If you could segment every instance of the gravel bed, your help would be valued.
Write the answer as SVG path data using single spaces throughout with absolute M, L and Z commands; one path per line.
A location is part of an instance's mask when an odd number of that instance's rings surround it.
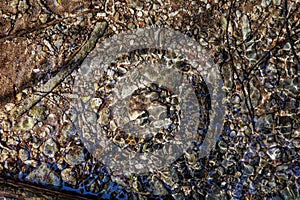
M 43 189 L 49 187 L 59 195 L 68 194 L 70 199 L 77 195 L 81 197 L 106 199 L 300 199 L 300 97 L 299 93 L 300 37 L 300 1 L 276 0 L 246 1 L 208 1 L 204 0 L 144 1 L 129 0 L 123 1 L 107 0 L 103 1 L 57 0 L 45 1 L 5 0 L 0 6 L 0 85 L 0 177 L 26 188 L 26 184 Z M 104 40 L 124 31 L 145 27 L 168 28 L 179 31 L 198 42 L 201 53 L 212 59 L 203 63 L 215 66 L 223 81 L 225 112 L 223 126 L 214 148 L 204 158 L 196 148 L 188 150 L 166 167 L 144 174 L 115 174 L 88 146 L 82 139 L 84 128 L 78 130 L 78 125 L 85 122 L 72 107 L 76 98 L 85 107 L 84 103 L 88 102 L 97 114 L 98 121 L 105 131 L 101 137 L 106 137 L 122 148 L 132 152 L 154 152 L 176 137 L 174 133 L 181 126 L 180 115 L 180 102 L 189 97 L 170 91 L 160 85 L 135 86 L 135 90 L 129 99 L 124 100 L 132 109 L 125 114 L 113 117 L 107 100 L 115 101 L 110 95 L 114 89 L 118 89 L 117 80 L 125 80 L 122 87 L 132 79 L 134 69 L 142 66 L 145 61 L 179 69 L 185 79 L 196 80 L 193 86 L 201 112 L 198 121 L 196 145 L 202 146 L 211 117 L 209 111 L 212 105 L 203 75 L 195 70 L 174 53 L 155 50 L 137 51 L 120 56 L 108 68 L 104 69 L 102 79 L 95 83 L 95 94 L 93 98 L 76 95 L 73 84 L 80 78 L 80 64 L 88 54 L 93 58 L 95 52 L 89 42 L 98 40 L 98 45 Z M 148 124 L 156 127 L 154 136 L 150 134 L 143 137 L 132 136 L 121 131 L 126 125 L 129 131 L 138 124 L 142 127 Z M 0 197 L 22 198 L 11 184 L 0 186 Z M 103 24 L 103 33 L 94 36 L 99 23 Z M 146 76 L 140 71 L 138 83 L 142 83 Z M 39 196 L 38 192 L 33 188 L 27 194 Z M 48 190 L 42 198 L 53 198 Z M 115 105 L 121 109 L 123 104 L 120 100 Z M 68 69 L 66 76 L 59 76 Z

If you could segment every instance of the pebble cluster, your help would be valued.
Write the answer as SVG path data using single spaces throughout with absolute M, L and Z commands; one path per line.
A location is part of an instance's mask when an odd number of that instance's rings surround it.
M 181 199 L 298 199 L 300 191 L 300 125 L 299 94 L 300 22 L 298 14 L 300 7 L 298 1 L 264 0 L 259 2 L 247 1 L 164 1 L 121 1 L 107 0 L 103 2 L 81 3 L 81 1 L 37 1 L 37 4 L 22 0 L 18 1 L 13 0 L 0 5 L 0 37 L 0 42 L 15 44 L 24 39 L 34 47 L 39 47 L 19 68 L 23 65 L 38 76 L 39 82 L 33 86 L 17 90 L 14 98 L 0 107 L 0 177 L 49 187 L 55 190 L 100 198 L 135 199 L 160 198 Z M 20 117 L 15 117 L 11 111 L 21 106 L 26 97 L 38 91 L 40 86 L 53 77 L 66 60 L 74 54 L 91 32 L 95 22 L 103 19 L 109 23 L 104 39 L 122 31 L 140 27 L 152 26 L 173 28 L 193 38 L 200 44 L 202 53 L 210 57 L 218 67 L 224 82 L 226 113 L 222 131 L 215 147 L 205 158 L 199 158 L 197 151 L 189 150 L 169 166 L 149 174 L 124 176 L 113 174 L 108 167 L 90 154 L 79 137 L 79 132 L 74 125 L 77 121 L 76 114 L 72 108 L 73 99 L 79 98 L 71 91 L 77 72 L 73 73 L 53 91 Z M 103 98 L 109 93 L 112 80 L 100 80 L 95 86 L 96 96 L 92 102 L 95 109 L 99 111 L 99 122 L 109 124 L 106 134 L 119 145 L 132 151 L 146 151 L 155 145 L 149 141 L 142 142 L 135 138 L 118 132 L 111 134 L 109 130 L 117 128 L 101 107 Z M 145 106 L 141 99 L 149 99 L 147 106 L 160 107 L 159 112 L 166 110 L 174 111 L 166 123 L 174 124 L 176 130 L 177 116 L 176 95 L 156 85 L 151 85 L 135 92 L 131 99 L 132 107 Z M 129 59 L 137 61 L 143 57 L 139 54 L 125 57 L 115 62 L 117 70 L 107 70 L 107 76 L 123 76 L 135 65 L 124 62 Z M 141 109 L 136 113 L 133 108 L 132 113 L 140 124 L 151 123 L 151 114 Z M 203 111 L 203 119 L 198 128 L 205 130 L 209 117 Z M 31 14 L 36 12 L 36 19 L 27 23 L 21 22 Z M 162 145 L 173 136 L 161 139 L 157 134 L 156 143 Z M 25 66 L 36 61 L 42 62 L 36 69 Z M 209 100 L 199 98 L 199 104 L 209 105 Z M 161 134 L 166 136 L 173 131 L 168 130 Z M 206 135 L 204 133 L 199 135 L 200 142 Z M 59 51 L 60 60 L 54 60 Z M 159 52 L 151 52 L 155 56 L 159 57 Z M 202 93 L 208 94 L 204 87 Z
M 185 62 L 175 62 L 177 58 L 173 60 L 169 57 L 160 53 L 149 50 L 142 53 L 138 51 L 129 53 L 120 57 L 110 66 L 103 70 L 99 83 L 95 83 L 94 97 L 90 99 L 91 106 L 98 115 L 98 122 L 106 137 L 123 149 L 129 149 L 139 153 L 146 152 L 152 152 L 157 149 L 161 148 L 164 143 L 173 139 L 175 134 L 180 128 L 179 126 L 181 113 L 180 106 L 181 98 L 193 100 L 184 89 L 185 86 L 180 86 L 180 78 L 174 79 L 176 87 L 180 87 L 181 92 L 176 93 L 164 85 L 160 77 L 161 73 L 153 73 L 145 68 L 160 64 L 157 69 L 165 67 L 181 72 L 183 76 L 181 78 L 189 81 L 195 95 L 196 104 L 200 103 L 200 108 L 198 112 L 201 116 L 198 131 L 199 137 L 204 137 L 204 133 L 199 132 L 207 127 L 209 104 L 208 106 L 209 95 L 205 92 L 207 89 L 203 80 L 197 71 Z M 115 90 L 119 90 L 120 97 L 130 95 L 130 98 L 122 99 L 118 100 L 118 94 L 113 94 Z M 126 104 L 122 101 L 127 101 L 130 103 Z M 143 67 L 144 63 L 149 63 Z M 84 86 L 82 82 L 78 84 Z M 148 130 L 147 127 L 153 127 Z M 90 138 L 94 136 L 86 136 Z

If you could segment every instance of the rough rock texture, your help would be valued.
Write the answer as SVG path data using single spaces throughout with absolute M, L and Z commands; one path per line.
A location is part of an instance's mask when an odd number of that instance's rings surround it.
M 36 0 L 8 0 L 2 2 L 0 6 L 0 145 L 0 178 L 19 181 L 24 185 L 51 186 L 52 191 L 69 192 L 76 195 L 91 195 L 97 198 L 145 199 L 149 198 L 194 199 L 298 199 L 300 191 L 300 168 L 299 141 L 300 137 L 299 82 L 300 48 L 300 2 L 291 0 L 231 1 L 207 1 L 203 0 L 187 1 L 138 1 L 132 0 L 116 1 L 112 0 L 100 1 Z M 40 95 L 39 90 L 52 80 L 79 54 L 88 53 L 88 49 L 82 48 L 92 37 L 96 24 L 103 21 L 107 22 L 107 28 L 103 36 L 99 41 L 125 30 L 141 27 L 168 27 L 182 32 L 193 38 L 201 45 L 203 52 L 213 60 L 223 78 L 226 92 L 226 113 L 222 132 L 215 147 L 206 158 L 197 158 L 197 152 L 187 152 L 171 165 L 161 170 L 146 175 L 116 176 L 104 165 L 90 154 L 79 139 L 78 132 L 73 126 L 75 121 L 72 105 L 73 98 L 77 98 L 71 91 L 77 72 L 71 74 L 56 87 L 28 107 L 28 101 L 34 95 Z M 9 183 L 4 192 L 0 191 L 0 196 L 18 198 L 10 195 L 17 192 Z M 24 109 L 21 116 L 16 116 L 13 111 Z M 96 107 L 102 104 L 97 102 Z

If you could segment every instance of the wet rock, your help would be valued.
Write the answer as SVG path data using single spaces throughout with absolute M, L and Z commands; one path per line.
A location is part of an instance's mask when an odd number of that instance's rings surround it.
M 5 109 L 8 111 L 11 111 L 15 106 L 15 104 L 13 103 L 8 103 L 5 105 Z
M 47 185 L 59 186 L 60 184 L 60 180 L 59 176 L 54 173 L 56 172 L 54 172 L 48 168 L 48 166 L 44 163 L 42 163 L 39 167 L 30 173 L 25 179 L 30 182 L 38 184 Z
M 61 173 L 61 175 L 62 181 L 63 181 L 68 184 L 71 185 L 75 186 L 77 182 L 76 178 L 76 174 L 75 171 L 71 168 L 65 168 L 67 169 L 63 169 Z
M 19 152 L 19 158 L 24 162 L 28 160 L 29 158 L 29 154 L 28 150 L 24 149 L 20 149 Z
M 23 130 L 29 130 L 34 126 L 36 122 L 34 118 L 32 117 L 26 117 L 25 119 L 23 118 L 21 122 L 19 124 L 20 129 Z
M 269 155 L 269 156 L 272 160 L 276 160 L 277 159 L 281 156 L 281 152 L 279 148 L 275 147 L 271 148 L 267 150 L 267 155 Z
M 69 165 L 74 166 L 80 164 L 82 162 L 84 162 L 84 157 L 85 159 L 84 153 L 82 147 L 77 147 L 73 146 L 68 152 L 65 158 L 65 160 Z
M 259 131 L 267 129 L 271 129 L 274 121 L 273 118 L 274 117 L 270 114 L 268 115 L 262 116 L 257 119 L 256 122 L 257 130 Z
M 168 194 L 168 192 L 165 188 L 162 182 L 156 178 L 154 178 L 153 183 L 153 191 L 154 189 L 153 193 L 154 195 L 158 195 L 163 196 Z
M 54 158 L 56 153 L 58 150 L 57 145 L 55 140 L 51 138 L 50 138 L 44 142 L 41 148 L 43 153 L 47 156 L 53 158 Z
M 250 165 L 245 164 L 243 165 L 244 167 L 244 172 L 248 175 L 253 175 L 254 173 L 254 167 Z
M 298 18 L 296 1 L 288 4 L 288 23 L 292 38 L 287 38 L 285 27 L 285 9 L 281 0 L 262 0 L 257 5 L 253 2 L 195 1 L 159 1 L 155 3 L 130 1 L 126 2 L 113 1 L 85 3 L 78 1 L 53 0 L 39 1 L 37 8 L 32 7 L 34 1 L 5 1 L 1 4 L 0 31 L 5 40 L 0 46 L 7 47 L 1 53 L 0 83 L 4 86 L 0 90 L 1 102 L 9 92 L 18 99 L 15 103 L 13 98 L 10 103 L 22 106 L 24 100 L 50 79 L 54 78 L 56 73 L 90 35 L 88 30 L 97 21 L 105 19 L 109 21 L 109 30 L 105 36 L 109 37 L 123 30 L 146 26 L 171 27 L 193 37 L 201 44 L 201 52 L 206 56 L 216 60 L 221 69 L 227 94 L 226 102 L 231 109 L 227 109 L 225 125 L 215 147 L 206 158 L 199 158 L 197 153 L 198 141 L 194 152 L 188 151 L 173 164 L 177 169 L 166 174 L 159 170 L 151 173 L 147 178 L 135 180 L 133 184 L 129 184 L 131 178 L 120 176 L 124 184 L 111 183 L 110 175 L 101 176 L 99 171 L 106 170 L 93 156 L 85 156 L 83 147 L 77 142 L 79 130 L 69 127 L 78 119 L 68 113 L 70 98 L 79 96 L 68 94 L 77 75 L 75 71 L 67 84 L 67 79 L 40 102 L 46 107 L 41 110 L 36 106 L 30 109 L 17 121 L 11 120 L 9 114 L 4 117 L 0 116 L 0 131 L 1 143 L 0 174 L 22 178 L 24 169 L 28 167 L 31 172 L 25 180 L 35 183 L 59 185 L 60 180 L 73 191 L 93 194 L 101 191 L 101 198 L 126 197 L 125 193 L 143 199 L 151 198 L 155 195 L 159 198 L 169 198 L 171 194 L 175 199 L 202 199 L 206 198 L 219 199 L 241 199 L 245 198 L 262 199 L 266 197 L 276 199 L 298 199 L 299 171 L 297 163 L 300 134 L 297 115 L 299 105 L 297 97 L 299 91 L 295 56 L 291 50 L 292 45 L 299 53 L 297 31 Z M 135 113 L 130 119 L 147 120 L 159 120 L 154 123 L 148 122 L 143 125 L 155 124 L 156 128 L 166 128 L 169 123 L 176 123 L 176 107 L 181 99 L 176 100 L 157 87 L 142 103 L 132 105 L 138 107 L 153 103 L 148 109 Z M 116 66 L 106 67 L 107 78 L 98 82 L 106 84 L 111 78 L 124 78 L 137 63 L 130 63 L 128 57 L 133 57 L 147 61 L 147 56 L 130 55 L 121 62 L 115 62 Z M 106 108 L 99 112 L 99 123 L 108 123 L 106 130 L 118 131 L 119 123 L 128 119 L 111 120 L 112 114 Z M 29 79 L 27 75 L 41 77 L 42 81 L 32 88 L 22 91 L 23 83 Z M 82 98 L 83 103 L 90 103 L 96 112 L 103 102 L 88 95 Z M 106 92 L 109 96 L 110 88 L 99 89 L 101 84 L 96 83 L 95 92 Z M 143 140 L 135 140 L 125 135 L 122 141 L 137 142 L 140 146 Z M 1 111 L 8 113 L 15 108 L 12 104 L 7 104 L 12 107 L 0 107 Z M 80 121 L 84 131 L 90 117 Z M 208 130 L 206 135 L 199 132 L 199 138 L 213 137 Z M 205 129 L 206 125 L 205 117 L 201 117 L 201 130 Z M 155 141 L 165 145 L 166 140 L 161 140 L 162 135 L 158 135 Z M 155 105 L 153 101 L 159 101 L 172 106 Z M 138 77 L 136 87 L 141 87 L 143 80 Z M 24 23 L 31 20 L 36 22 L 37 27 Z M 47 160 L 48 163 L 40 165 L 41 160 Z M 89 140 L 96 140 L 91 133 Z M 124 91 L 125 95 L 131 95 L 130 91 Z M 253 116 L 256 126 L 251 125 Z M 174 117 L 173 121 L 164 119 Z M 214 54 L 221 54 L 216 59 Z M 249 107 L 254 106 L 254 112 Z M 107 136 L 113 136 L 110 131 Z M 16 166 L 21 159 L 20 166 Z M 27 13 L 34 17 L 29 18 Z M 159 179 L 153 178 L 159 175 Z

